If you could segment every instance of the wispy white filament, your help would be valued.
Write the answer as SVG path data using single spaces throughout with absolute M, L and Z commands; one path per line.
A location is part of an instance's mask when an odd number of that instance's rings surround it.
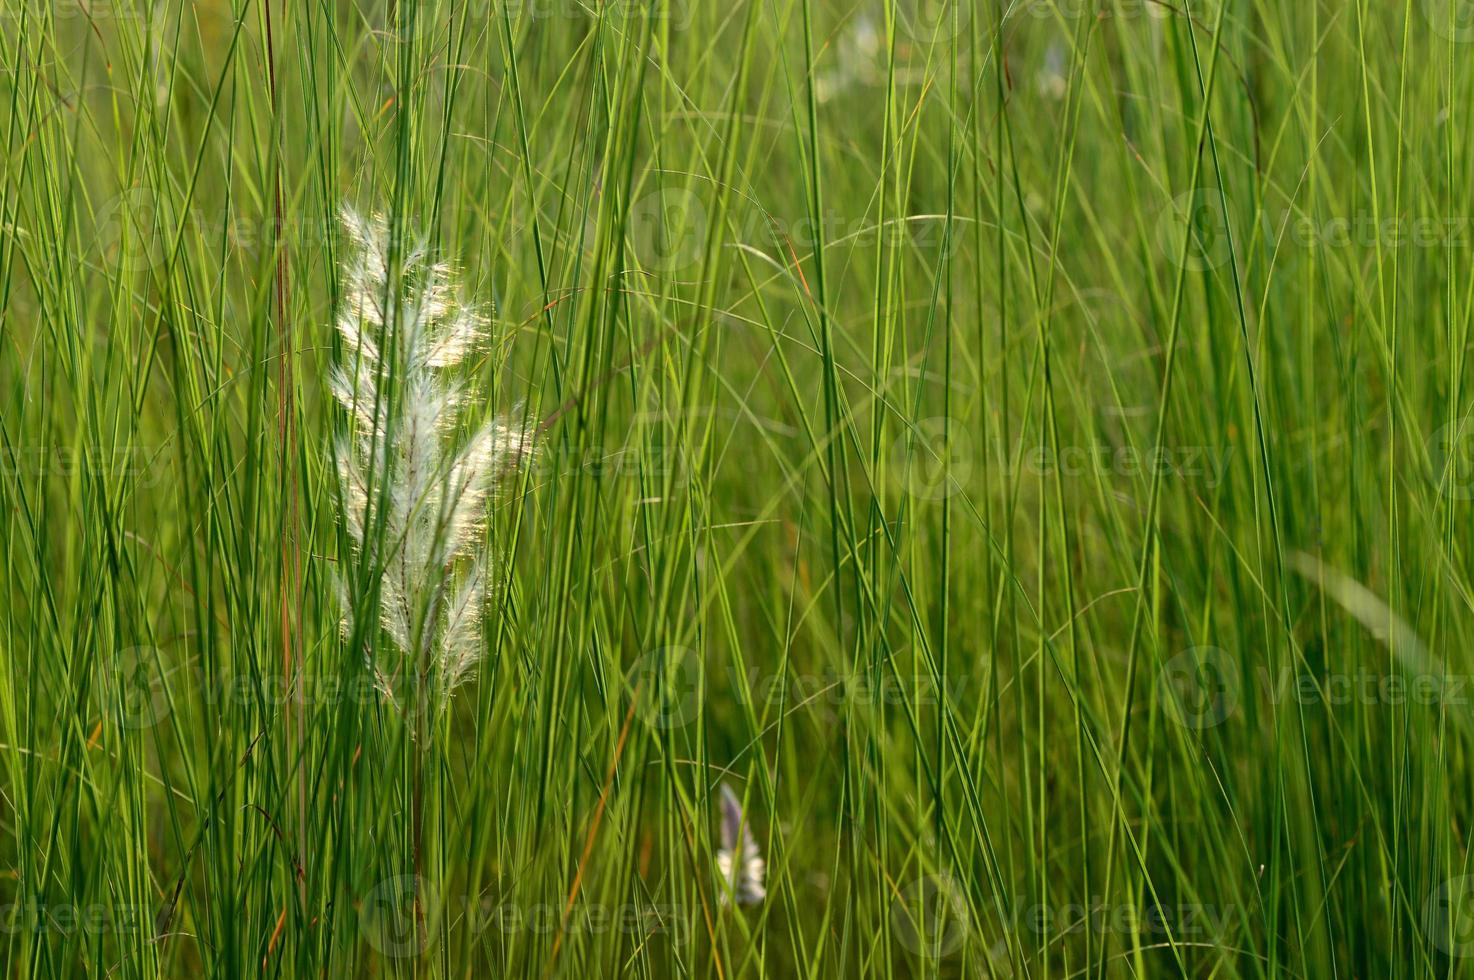
M 502 416 L 472 427 L 468 391 L 448 373 L 484 344 L 489 322 L 462 299 L 449 266 L 432 260 L 424 242 L 410 244 L 392 256 L 387 221 L 379 215 L 366 219 L 346 207 L 340 215 L 348 240 L 341 272 L 345 301 L 335 324 L 346 345 L 346 357 L 328 378 L 328 389 L 350 415 L 353 432 L 337 446 L 345 527 L 361 572 L 378 579 L 379 625 L 393 645 L 392 656 L 377 655 L 370 664 L 384 693 L 397 704 L 402 683 L 430 696 L 433 707 L 443 709 L 454 689 L 472 676 L 483 651 L 482 628 L 486 588 L 495 562 L 484 543 L 484 523 L 496 483 L 532 451 L 529 437 Z M 353 630 L 346 580 L 343 584 L 346 634 Z

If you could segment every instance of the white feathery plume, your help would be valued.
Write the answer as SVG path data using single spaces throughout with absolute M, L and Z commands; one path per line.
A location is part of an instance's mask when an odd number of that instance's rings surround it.
M 370 663 L 382 692 L 397 705 L 396 678 L 409 676 L 420 689 L 419 669 L 427 666 L 434 676 L 433 705 L 444 708 L 455 688 L 472 676 L 481 655 L 485 591 L 495 561 L 482 544 L 485 516 L 498 481 L 534 450 L 529 435 L 504 418 L 491 418 L 462 439 L 467 391 L 448 374 L 486 341 L 488 321 L 461 298 L 451 268 L 432 259 L 424 241 L 412 243 L 391 258 L 389 225 L 381 214 L 366 218 L 345 207 L 340 216 L 349 241 L 341 271 L 345 302 L 335 324 L 347 347 L 345 362 L 330 373 L 328 389 L 349 414 L 354 432 L 338 444 L 344 527 L 358 561 L 379 577 L 379 623 L 400 661 Z M 353 630 L 346 578 L 342 583 L 345 636 Z
M 722 815 L 721 828 L 721 846 L 716 856 L 718 871 L 724 884 L 719 892 L 719 903 L 727 904 L 729 888 L 732 899 L 740 906 L 760 904 L 765 898 L 765 863 L 750 825 L 746 820 L 738 797 L 725 782 L 720 787 Z

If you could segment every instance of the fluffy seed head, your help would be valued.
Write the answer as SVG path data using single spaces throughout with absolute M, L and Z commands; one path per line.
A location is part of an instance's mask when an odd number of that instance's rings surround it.
M 739 799 L 729 785 L 722 783 L 720 789 L 722 815 L 721 828 L 721 846 L 716 856 L 719 875 L 724 883 L 719 892 L 719 901 L 724 904 L 728 901 L 728 889 L 737 905 L 756 905 L 766 898 L 765 879 L 765 863 L 750 824 L 745 818 Z
M 328 375 L 327 388 L 349 415 L 351 434 L 337 443 L 343 527 L 353 547 L 354 571 L 378 585 L 378 624 L 392 646 L 394 655 L 375 654 L 369 664 L 386 696 L 403 707 L 397 691 L 403 684 L 430 693 L 432 706 L 443 709 L 454 689 L 471 677 L 481 656 L 485 593 L 496 563 L 484 542 L 485 521 L 498 482 L 534 450 L 529 434 L 506 417 L 492 417 L 476 423 L 472 393 L 449 373 L 486 342 L 489 320 L 463 298 L 451 267 L 433 259 L 423 240 L 393 250 L 388 223 L 381 214 L 366 218 L 345 207 L 341 219 L 348 243 L 340 270 L 344 301 L 334 325 L 345 343 L 345 357 Z M 345 636 L 353 632 L 352 592 L 344 582 Z

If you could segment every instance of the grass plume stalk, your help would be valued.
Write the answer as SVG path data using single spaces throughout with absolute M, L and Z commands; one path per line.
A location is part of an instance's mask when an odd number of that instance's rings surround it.
M 349 244 L 341 269 L 343 301 L 335 325 L 346 346 L 345 359 L 329 373 L 328 388 L 349 416 L 349 431 L 337 446 L 343 527 L 353 548 L 349 576 L 340 577 L 344 637 L 363 645 L 366 666 L 387 702 L 403 714 L 414 743 L 411 835 L 417 886 L 413 905 L 414 929 L 419 949 L 428 943 L 422 894 L 425 814 L 425 759 L 432 724 L 443 715 L 456 689 L 472 678 L 485 649 L 482 629 L 487 589 L 496 562 L 484 526 L 496 484 L 532 450 L 527 434 L 499 415 L 474 424 L 479 404 L 473 387 L 453 373 L 488 341 L 489 319 L 462 295 L 452 268 L 434 258 L 424 238 L 396 248 L 384 215 L 363 216 L 345 207 L 340 216 Z M 354 603 L 350 582 L 369 585 Z

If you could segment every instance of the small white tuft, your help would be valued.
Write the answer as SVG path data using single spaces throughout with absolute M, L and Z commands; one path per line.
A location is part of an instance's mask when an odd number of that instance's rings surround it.
M 731 788 L 723 782 L 720 788 L 722 814 L 721 831 L 721 846 L 716 856 L 719 874 L 723 884 L 719 893 L 719 903 L 726 904 L 730 897 L 740 906 L 760 904 L 765 898 L 765 863 L 750 825 L 746 820 L 739 800 Z

